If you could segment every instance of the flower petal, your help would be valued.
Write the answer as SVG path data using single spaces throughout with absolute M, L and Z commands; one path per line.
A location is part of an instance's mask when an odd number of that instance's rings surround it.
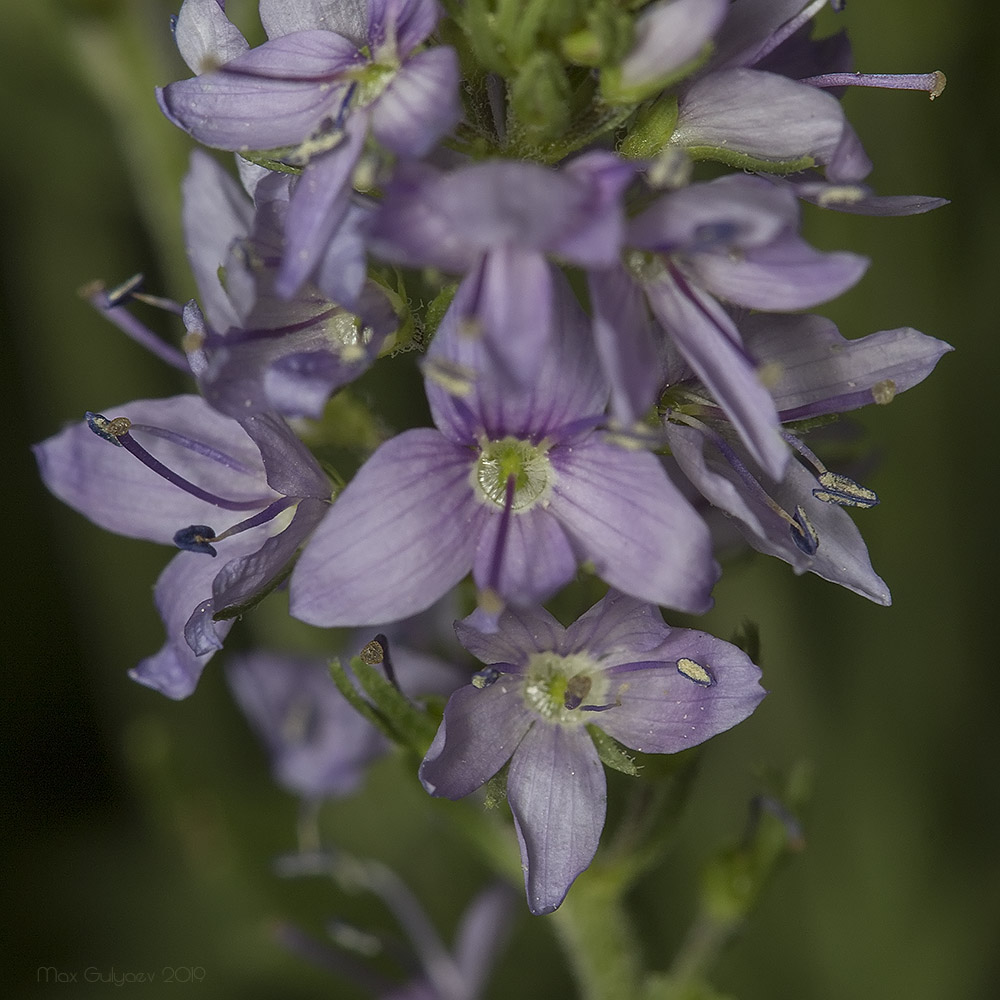
M 766 694 L 759 684 L 761 671 L 739 648 L 703 632 L 685 629 L 674 629 L 667 640 L 648 657 L 649 663 L 637 664 L 633 670 L 626 664 L 610 671 L 607 698 L 620 701 L 616 707 L 600 714 L 595 721 L 602 730 L 632 749 L 655 753 L 674 753 L 698 744 L 734 726 L 752 713 Z M 679 669 L 676 662 L 683 659 L 693 660 L 712 680 L 709 684 L 698 683 Z M 668 661 L 660 666 L 651 661 Z
M 540 506 L 529 510 L 510 514 L 501 553 L 497 553 L 498 535 L 504 521 L 499 510 L 490 512 L 491 516 L 484 519 L 483 531 L 478 541 L 472 575 L 479 589 L 494 589 L 506 602 L 523 606 L 545 600 L 573 577 L 577 564 L 575 553 L 560 524 L 549 512 Z M 493 566 L 499 558 L 499 567 Z
M 725 17 L 730 6 L 727 0 L 660 0 L 643 9 L 635 21 L 634 30 L 635 41 L 622 64 L 622 84 L 628 88 L 637 87 L 670 75 L 697 57 Z
M 219 570 L 215 561 L 199 553 L 179 552 L 168 564 L 157 580 L 154 592 L 156 606 L 167 632 L 167 639 L 159 652 L 143 660 L 128 674 L 132 679 L 175 700 L 186 698 L 194 691 L 204 666 L 218 648 L 232 625 L 230 621 L 209 624 L 216 643 L 205 642 L 206 651 L 199 655 L 194 652 L 185 637 L 185 629 L 195 606 L 195 615 L 204 610 L 210 619 L 212 579 Z
M 212 70 L 236 58 L 249 48 L 249 44 L 238 29 L 226 16 L 218 0 L 184 0 L 178 15 L 174 30 L 175 41 L 182 57 L 191 70 L 197 74 Z
M 697 80 L 681 97 L 677 127 L 670 141 L 688 149 L 725 150 L 776 163 L 797 161 L 811 156 L 817 164 L 826 164 L 834 157 L 844 133 L 845 123 L 842 109 L 834 97 L 814 87 L 772 73 L 740 68 L 709 73 Z
M 657 459 L 648 453 L 627 450 L 594 437 L 568 448 L 550 453 L 559 476 L 553 488 L 551 511 L 562 522 L 577 549 L 579 558 L 592 560 L 599 574 L 611 585 L 633 597 L 701 614 L 711 606 L 710 592 L 719 572 L 711 554 L 711 543 L 707 527 L 671 482 Z
M 593 860 L 605 820 L 607 795 L 604 771 L 590 737 L 584 728 L 569 728 L 537 722 L 520 742 L 512 759 L 508 779 L 508 796 L 520 845 L 529 910 L 536 915 L 550 913 L 560 905 L 574 880 Z
M 472 453 L 447 441 L 437 430 L 415 429 L 401 434 L 382 445 L 362 467 L 334 503 L 300 557 L 291 579 L 291 614 L 314 625 L 361 625 L 399 620 L 427 608 L 470 570 L 485 508 L 475 502 L 469 481 Z
M 234 242 L 247 236 L 252 227 L 254 213 L 252 203 L 240 186 L 217 161 L 206 153 L 197 150 L 192 153 L 189 169 L 183 180 L 183 222 L 186 251 L 199 290 L 199 301 L 212 328 L 220 332 L 232 326 L 240 327 L 242 318 L 220 280 L 220 268 L 226 261 Z M 215 0 L 210 0 L 212 6 L 217 6 Z
M 220 531 L 245 517 L 245 513 L 229 511 L 195 498 L 149 469 L 127 451 L 97 437 L 85 423 L 77 423 L 34 447 L 43 480 L 55 495 L 100 526 L 118 534 L 172 545 L 175 531 L 189 524 L 208 524 Z M 228 458 L 226 465 L 171 442 L 136 430 L 148 450 L 171 469 L 205 489 L 237 502 L 260 498 L 262 508 L 278 497 L 266 487 L 262 462 L 258 449 L 237 422 L 214 411 L 200 397 L 185 395 L 164 399 L 136 401 L 107 409 L 108 417 L 125 416 L 135 424 L 146 424 L 171 430 L 210 447 Z
M 443 719 L 433 742 L 419 769 L 419 777 L 425 788 L 432 795 L 454 799 L 462 798 L 478 788 L 502 768 L 532 725 L 534 717 L 525 706 L 520 695 L 520 679 L 502 677 L 491 686 L 481 689 L 467 685 L 454 692 L 447 703 Z
M 358 112 L 349 117 L 345 126 L 343 141 L 332 150 L 312 159 L 304 170 L 292 192 L 286 217 L 285 234 L 286 243 L 281 267 L 275 285 L 278 295 L 291 298 L 324 259 L 329 243 L 346 217 L 352 189 L 351 178 L 366 136 L 368 121 L 366 113 Z
M 562 654 L 584 651 L 600 659 L 603 666 L 610 667 L 623 662 L 635 662 L 640 653 L 645 653 L 663 643 L 672 630 L 664 623 L 658 607 L 611 589 L 606 596 L 566 629 L 564 642 L 558 647 Z
M 278 38 L 249 51 L 219 70 L 167 85 L 156 92 L 161 108 L 170 120 L 206 145 L 235 151 L 262 150 L 298 145 L 311 135 L 328 119 L 336 119 L 346 92 L 337 75 L 364 61 L 351 43 L 332 32 L 308 31 Z
M 912 387 L 928 376 L 940 358 L 952 348 L 946 343 L 909 328 L 885 330 L 852 340 L 844 339 L 832 321 L 816 315 L 788 316 L 758 314 L 747 318 L 741 325 L 747 348 L 762 364 L 774 363 L 780 376 L 770 389 L 783 421 L 797 420 L 822 414 L 847 411 L 878 401 L 873 390 L 878 385 L 888 396 L 884 400 Z
M 651 309 L 702 382 L 707 386 L 759 463 L 774 477 L 779 477 L 789 458 L 787 448 L 781 437 L 775 404 L 758 376 L 755 366 L 743 348 L 737 328 L 722 307 L 696 287 L 685 282 L 682 290 L 676 278 L 665 276 L 646 289 Z
M 487 664 L 504 663 L 523 665 L 533 653 L 560 648 L 564 642 L 565 630 L 551 614 L 540 606 L 529 607 L 507 606 L 500 616 L 497 631 L 484 631 L 477 626 L 475 612 L 464 620 L 456 622 L 454 627 L 460 643 L 480 661 Z
M 510 435 L 538 440 L 580 420 L 600 414 L 606 405 L 608 390 L 596 358 L 588 320 L 560 272 L 531 251 L 511 251 L 501 257 L 492 253 L 486 271 L 490 291 L 481 294 L 473 275 L 463 281 L 429 349 L 426 388 L 435 422 L 452 441 L 472 443 L 483 432 L 493 439 Z M 514 389 L 502 378 L 488 337 L 510 337 L 502 351 L 516 355 L 515 347 L 534 358 L 529 383 Z M 477 297 L 489 299 L 485 309 L 491 329 L 478 337 L 467 332 L 462 321 L 478 308 Z M 467 373 L 468 384 L 457 389 L 440 383 L 433 375 L 435 365 Z M 552 309 L 551 328 L 545 337 L 539 312 Z M 515 273 L 525 278 L 523 284 L 505 284 Z M 527 327 L 518 330 L 514 321 L 517 316 Z
M 689 259 L 690 269 L 697 275 L 699 284 L 724 300 L 755 309 L 790 310 L 811 307 L 834 298 L 858 282 L 867 269 L 869 260 L 849 252 L 820 252 L 791 232 L 765 246 L 747 250 L 737 262 L 724 254 L 700 254 Z
M 426 155 L 459 121 L 462 113 L 458 97 L 459 71 L 457 56 L 452 48 L 439 46 L 415 55 L 406 61 L 372 107 L 372 130 L 375 137 L 386 149 L 404 156 L 419 157 Z
M 295 32 L 320 29 L 336 33 L 349 39 L 358 49 L 367 43 L 366 37 L 368 0 L 285 0 L 259 0 L 259 17 L 268 37 L 272 39 Z

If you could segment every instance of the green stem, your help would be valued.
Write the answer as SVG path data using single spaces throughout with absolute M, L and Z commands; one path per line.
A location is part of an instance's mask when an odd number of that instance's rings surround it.
M 563 904 L 550 918 L 577 981 L 581 1000 L 634 1000 L 641 995 L 643 972 L 636 930 L 624 904 L 627 882 L 621 867 L 605 868 L 593 866 L 577 879 Z

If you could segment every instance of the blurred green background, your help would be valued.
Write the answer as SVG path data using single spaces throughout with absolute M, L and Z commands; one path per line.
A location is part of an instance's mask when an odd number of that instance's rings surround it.
M 9 430 L 3 441 L 7 521 L 3 581 L 5 828 L 3 976 L 10 996 L 105 997 L 112 985 L 83 982 L 83 973 L 158 971 L 157 984 L 121 987 L 140 996 L 354 997 L 347 985 L 286 955 L 271 938 L 274 923 L 291 920 L 318 936 L 329 917 L 388 932 L 391 923 L 378 903 L 320 882 L 288 882 L 273 875 L 270 859 L 294 845 L 296 802 L 270 784 L 265 759 L 230 700 L 218 661 L 210 665 L 195 696 L 177 705 L 131 682 L 124 672 L 162 642 L 148 592 L 167 556 L 160 548 L 104 534 L 45 494 L 27 448 L 87 410 L 177 391 L 181 383 L 87 308 L 74 291 L 95 276 L 116 281 L 142 269 L 150 288 L 183 300 L 195 293 L 179 250 L 176 185 L 191 145 L 157 115 L 150 87 L 187 74 L 168 37 L 169 0 L 6 0 L 0 34 L 2 325 L 11 354 L 2 369 Z M 749 722 L 712 743 L 699 789 L 672 851 L 639 894 L 653 963 L 665 966 L 691 916 L 696 867 L 739 832 L 761 770 L 812 761 L 815 787 L 805 818 L 806 850 L 783 868 L 719 969 L 718 986 L 742 998 L 962 1000 L 1000 996 L 1000 893 L 997 711 L 1000 679 L 991 633 L 996 623 L 995 495 L 998 247 L 997 9 L 971 1 L 885 0 L 850 6 L 847 15 L 860 69 L 889 72 L 945 70 L 949 88 L 933 105 L 922 94 L 857 91 L 844 101 L 876 167 L 872 181 L 880 192 L 945 195 L 953 204 L 927 216 L 881 220 L 810 211 L 807 231 L 818 245 L 867 253 L 875 261 L 861 285 L 825 311 L 849 337 L 907 323 L 956 346 L 928 383 L 862 418 L 881 460 L 870 480 L 883 504 L 860 515 L 875 566 L 893 589 L 894 607 L 885 610 L 813 577 L 795 579 L 785 565 L 755 560 L 730 568 L 705 627 L 725 637 L 748 616 L 761 624 L 768 699 Z M 391 759 L 377 768 L 365 793 L 329 808 L 325 827 L 338 843 L 396 866 L 447 934 L 486 873 L 439 823 L 428 799 Z M 549 926 L 521 909 L 490 996 L 508 997 L 528 970 L 531 995 L 574 995 Z M 279 596 L 252 625 L 265 639 L 285 640 Z M 160 983 L 164 967 L 204 969 L 202 983 Z M 76 986 L 36 981 L 45 966 L 79 973 Z

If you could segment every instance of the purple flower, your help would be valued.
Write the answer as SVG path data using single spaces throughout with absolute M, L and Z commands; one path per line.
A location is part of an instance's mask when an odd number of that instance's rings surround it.
M 711 391 L 758 462 L 777 477 L 787 461 L 787 450 L 781 440 L 774 404 L 758 376 L 754 360 L 746 352 L 737 329 L 720 301 L 756 309 L 797 310 L 828 300 L 857 282 L 868 264 L 865 259 L 849 253 L 821 253 L 798 236 L 799 207 L 792 192 L 755 177 L 731 175 L 662 195 L 628 224 L 626 266 L 589 274 L 595 317 L 594 327 L 613 387 L 614 412 L 624 423 L 636 419 L 654 401 L 661 369 L 657 363 L 663 335 Z M 646 318 L 647 306 L 656 323 Z
M 369 132 L 389 152 L 404 157 L 421 157 L 459 121 L 457 57 L 452 49 L 442 46 L 415 51 L 435 28 L 439 12 L 435 0 L 370 0 L 362 30 L 359 6 L 328 0 L 262 4 L 261 17 L 270 40 L 194 78 L 173 83 L 158 91 L 161 107 L 170 120 L 207 145 L 241 152 L 266 151 L 272 158 L 305 168 L 292 193 L 285 229 L 287 243 L 276 287 L 279 294 L 289 296 L 320 266 L 328 244 L 344 220 L 349 206 L 353 172 Z
M 489 667 L 450 697 L 439 731 L 420 768 L 420 779 L 430 794 L 455 799 L 471 794 L 510 761 L 506 790 L 519 840 L 529 909 L 537 915 L 550 912 L 560 905 L 573 881 L 593 860 L 605 819 L 606 783 L 601 762 L 587 727 L 593 724 L 626 746 L 647 753 L 673 753 L 698 744 L 748 718 L 763 696 L 759 670 L 740 649 L 702 632 L 667 627 L 656 608 L 613 591 L 567 629 L 542 609 L 506 609 L 494 634 L 480 630 L 476 614 L 455 626 L 461 643 Z
M 485 991 L 490 970 L 508 935 L 513 906 L 513 892 L 507 885 L 497 884 L 479 893 L 463 914 L 458 926 L 453 951 L 447 948 L 418 899 L 392 870 L 375 862 L 353 862 L 341 855 L 334 866 L 334 874 L 344 867 L 346 879 L 353 890 L 362 885 L 381 899 L 404 932 L 413 953 L 402 956 L 416 974 L 403 983 L 393 982 L 382 973 L 357 962 L 354 958 L 313 939 L 293 925 L 282 924 L 277 927 L 278 939 L 291 951 L 342 978 L 349 980 L 364 993 L 378 1000 L 477 1000 Z M 387 942 L 385 951 L 398 952 L 395 942 Z M 374 935 L 366 934 L 368 940 L 379 940 Z
M 785 429 L 782 441 L 790 456 L 797 454 L 802 460 L 789 461 L 781 476 L 768 475 L 754 460 L 706 389 L 678 357 L 670 367 L 664 401 L 665 425 L 671 453 L 685 475 L 712 504 L 730 516 L 752 547 L 790 563 L 797 573 L 809 571 L 884 605 L 891 603 L 888 588 L 872 569 L 864 540 L 843 507 L 867 508 L 878 503 L 875 493 L 828 469 L 797 434 Z M 819 316 L 787 316 L 756 314 L 739 323 L 746 349 L 763 371 L 780 421 L 787 423 L 848 411 L 871 403 L 883 404 L 927 377 L 950 345 L 907 328 L 882 331 L 851 341 L 844 339 L 833 323 Z
M 344 309 L 307 283 L 288 299 L 274 291 L 282 254 L 284 222 L 288 207 L 289 175 L 267 173 L 255 184 L 256 209 L 234 180 L 211 156 L 195 151 L 184 184 L 184 229 L 190 262 L 198 284 L 203 314 L 192 304 L 186 309 L 189 354 L 203 394 L 214 407 L 238 419 L 256 412 L 276 411 L 287 416 L 320 416 L 331 393 L 362 373 L 374 360 L 396 322 L 390 306 L 374 285 L 366 285 L 363 245 L 357 229 L 365 211 L 353 205 L 336 241 L 330 244 L 322 271 L 330 270 Z
M 480 591 L 519 605 L 542 600 L 569 580 L 580 563 L 589 562 L 613 586 L 643 599 L 696 612 L 707 609 L 718 569 L 710 558 L 708 531 L 666 476 L 654 455 L 620 446 L 598 429 L 609 394 L 596 362 L 587 321 L 564 279 L 552 272 L 556 319 L 552 344 L 537 368 L 535 386 L 519 393 L 498 388 L 493 362 L 481 338 L 460 334 L 461 317 L 467 313 L 471 288 L 460 289 L 429 351 L 425 373 L 426 387 L 437 429 L 411 429 L 380 446 L 338 498 L 299 561 L 291 579 L 291 614 L 315 625 L 351 625 L 402 618 L 428 606 L 470 571 Z
M 112 409 L 112 419 L 97 413 L 34 447 L 43 480 L 54 494 L 100 526 L 118 534 L 182 547 L 157 580 L 154 597 L 169 637 L 160 652 L 142 661 L 130 676 L 174 699 L 184 698 L 193 691 L 205 663 L 221 645 L 234 617 L 280 583 L 288 563 L 327 510 L 331 485 L 307 450 L 278 417 L 261 413 L 238 423 L 212 409 L 200 397 L 184 395 L 162 400 L 135 401 Z M 229 557 L 221 568 L 213 561 L 217 544 Z
M 707 66 L 680 91 L 676 127 L 669 141 L 696 158 L 720 159 L 732 165 L 786 171 L 824 165 L 828 179 L 839 182 L 860 181 L 872 168 L 836 97 L 798 78 L 850 68 L 851 51 L 843 35 L 813 43 L 809 38 L 812 16 L 825 4 L 783 0 L 740 0 L 730 5 L 726 19 L 715 36 L 716 50 Z
M 541 356 L 548 350 L 555 320 L 550 258 L 571 262 L 586 269 L 608 267 L 618 260 L 624 228 L 621 194 L 634 175 L 636 167 L 603 150 L 578 157 L 559 171 L 526 161 L 486 161 L 445 173 L 426 164 L 403 165 L 396 173 L 370 229 L 372 252 L 393 262 L 413 267 L 432 267 L 464 276 L 460 298 L 466 304 L 462 319 L 480 329 L 500 375 L 521 388 L 532 381 Z
M 261 651 L 231 658 L 226 666 L 226 676 L 235 698 L 270 754 L 275 780 L 286 789 L 309 800 L 346 795 L 360 787 L 367 766 L 389 749 L 389 741 L 352 707 L 333 683 L 327 660 Z M 393 671 L 402 691 L 410 695 L 448 694 L 460 684 L 464 675 L 450 663 L 407 646 L 404 637 L 424 624 L 418 618 L 385 630 L 392 641 Z M 367 640 L 357 640 L 348 646 L 348 655 L 356 655 Z

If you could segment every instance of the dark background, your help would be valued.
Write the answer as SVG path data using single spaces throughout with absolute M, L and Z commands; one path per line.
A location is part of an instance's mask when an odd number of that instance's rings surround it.
M 944 195 L 953 204 L 929 215 L 891 220 L 808 212 L 807 231 L 818 245 L 867 253 L 875 262 L 859 286 L 825 310 L 849 337 L 907 324 L 955 345 L 928 383 L 862 416 L 880 460 L 869 481 L 883 503 L 860 516 L 875 566 L 894 591 L 890 610 L 761 558 L 729 568 L 704 627 L 726 636 L 747 616 L 762 625 L 767 701 L 748 723 L 715 741 L 678 845 L 641 894 L 653 964 L 665 965 L 691 914 L 694 872 L 702 859 L 737 833 L 762 769 L 812 762 L 814 791 L 805 819 L 807 849 L 782 870 L 718 972 L 719 987 L 741 998 L 991 998 L 1000 993 L 997 738 L 995 475 L 999 186 L 994 7 L 969 1 L 886 0 L 851 5 L 846 15 L 861 70 L 891 72 L 945 70 L 949 88 L 933 105 L 922 94 L 858 91 L 846 95 L 847 110 L 877 167 L 871 180 L 880 192 Z M 187 74 L 171 45 L 162 2 L 34 2 L 4 4 L 0 43 L 0 230 L 4 260 L 0 322 L 6 335 L 4 469 L 3 639 L 5 764 L 4 976 L 15 996 L 106 996 L 111 985 L 82 983 L 83 975 L 203 968 L 204 983 L 122 987 L 147 998 L 178 994 L 224 997 L 354 996 L 344 985 L 284 954 L 271 940 L 273 923 L 287 919 L 318 933 L 333 915 L 364 927 L 392 927 L 378 904 L 322 882 L 285 882 L 271 874 L 270 859 L 294 844 L 295 800 L 271 786 L 265 761 L 229 698 L 218 662 L 211 663 L 194 698 L 176 704 L 130 682 L 124 673 L 162 640 L 147 593 L 166 558 L 161 548 L 104 534 L 45 494 L 27 448 L 87 410 L 180 390 L 180 382 L 86 307 L 74 290 L 97 276 L 116 281 L 142 269 L 150 287 L 183 300 L 195 293 L 181 254 L 176 186 L 190 147 L 157 113 L 150 88 Z M 394 760 L 378 766 L 365 793 L 331 808 L 325 821 L 336 842 L 397 866 L 447 933 L 486 873 L 439 828 L 429 801 Z M 506 997 L 528 970 L 533 994 L 572 995 L 550 929 L 524 912 L 492 995 Z M 283 622 L 280 596 L 254 616 L 253 633 L 274 642 L 308 643 Z M 37 983 L 40 965 L 78 974 L 78 986 Z

